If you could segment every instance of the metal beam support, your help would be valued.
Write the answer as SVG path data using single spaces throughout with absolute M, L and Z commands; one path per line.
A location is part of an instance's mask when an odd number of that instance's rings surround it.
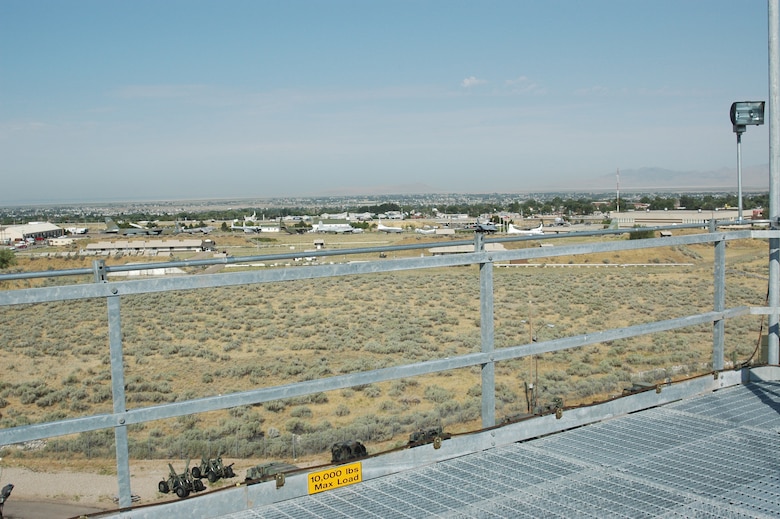
M 714 286 L 714 311 L 721 312 L 725 309 L 725 282 L 726 260 L 726 242 L 723 240 L 715 241 L 714 268 L 713 280 Z M 725 319 L 718 319 L 713 322 L 713 342 L 712 361 L 713 369 L 719 371 L 723 369 L 724 365 L 725 335 Z M 711 225 L 711 232 L 715 231 L 714 225 Z
M 769 134 L 769 216 L 773 228 L 777 228 L 780 221 L 780 156 L 780 53 L 778 33 L 780 32 L 780 15 L 779 0 L 768 0 L 768 58 L 769 98 L 768 102 Z M 780 306 L 780 239 L 775 237 L 769 239 L 769 286 L 768 305 L 773 308 Z M 768 343 L 768 362 L 773 365 L 780 364 L 780 322 L 777 314 L 770 314 L 769 318 Z
M 107 282 L 107 272 L 106 265 L 104 260 L 93 260 L 93 266 L 92 271 L 95 283 L 103 283 Z
M 480 318 L 481 340 L 481 351 L 488 356 L 488 361 L 481 365 L 481 411 L 483 427 L 491 427 L 495 425 L 495 366 L 492 355 L 494 348 L 494 301 L 493 266 L 491 262 L 479 264 L 480 280 Z M 475 248 L 483 250 L 482 233 L 475 233 Z M 489 255 L 488 260 L 493 259 Z
M 125 380 L 124 374 L 122 336 L 120 309 L 120 300 L 119 296 L 107 297 L 110 359 L 112 382 L 113 410 L 114 414 L 121 417 L 126 411 Z M 129 445 L 127 426 L 123 417 L 118 419 L 114 428 L 118 486 L 119 504 L 120 509 L 132 506 L 130 482 Z
M 309 279 L 455 266 L 470 265 L 487 262 L 488 253 L 483 251 L 461 254 L 408 258 L 360 263 L 350 263 L 316 266 L 266 269 L 250 271 L 112 282 L 0 291 L 0 306 L 69 300 L 163 292 L 173 290 L 188 290 Z M 494 264 L 516 260 L 525 260 L 565 256 L 711 243 L 720 240 L 759 239 L 780 238 L 780 230 L 745 230 L 717 233 L 708 233 L 641 240 L 617 240 L 600 243 L 588 243 L 550 247 L 538 247 L 489 252 Z M 45 272 L 36 277 L 47 277 Z M 0 280 L 7 279 L 0 275 Z

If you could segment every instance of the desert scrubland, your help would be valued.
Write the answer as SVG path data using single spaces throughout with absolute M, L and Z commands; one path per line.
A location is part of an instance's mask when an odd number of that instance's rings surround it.
M 313 379 L 480 351 L 479 270 L 476 266 L 432 269 L 123 297 L 121 302 L 127 405 L 133 408 Z M 476 368 L 364 386 L 129 427 L 134 491 L 148 499 L 161 498 L 147 480 L 151 471 L 159 480 L 167 474 L 167 461 L 183 470 L 186 459 L 222 456 L 232 461 L 241 480 L 247 468 L 264 461 L 315 463 L 329 460 L 329 447 L 336 441 L 360 439 L 372 453 L 405 444 L 411 431 L 439 425 L 453 434 L 480 428 L 480 371 Z M 495 270 L 495 348 L 529 344 L 535 334 L 542 341 L 712 310 L 712 245 L 619 252 L 585 257 L 563 257 Z M 0 428 L 112 411 L 105 301 L 89 300 L 1 308 L 3 374 L 0 383 Z M 668 333 L 611 342 L 496 365 L 496 420 L 510 420 L 530 411 L 524 384 L 536 383 L 540 407 L 562 398 L 565 406 L 582 405 L 619 395 L 634 382 L 685 378 L 710 371 L 712 327 L 698 326 Z M 113 430 L 106 430 L 0 449 L 1 465 L 12 470 L 56 471 L 64 468 L 111 473 L 113 465 Z M 727 307 L 765 304 L 767 282 L 765 241 L 730 242 L 727 251 Z M 240 236 L 215 236 L 219 246 L 238 256 L 311 248 L 311 234 L 252 241 Z M 749 316 L 726 322 L 726 363 L 749 360 L 761 335 L 761 317 Z M 371 243 L 419 243 L 417 235 L 377 236 L 324 237 L 329 248 L 364 247 Z M 18 269 L 41 271 L 91 265 L 91 259 L 19 257 Z M 105 495 L 96 499 L 74 489 L 59 499 L 107 503 Z M 5 290 L 33 286 L 26 282 L 6 282 Z M 47 280 L 44 284 L 90 280 Z M 507 246 L 539 246 L 534 241 Z M 40 487 L 46 489 L 46 476 L 40 476 Z M 337 256 L 327 261 L 347 261 Z

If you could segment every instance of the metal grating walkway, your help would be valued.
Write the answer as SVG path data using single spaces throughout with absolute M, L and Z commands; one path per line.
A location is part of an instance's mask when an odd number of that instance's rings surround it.
M 346 487 L 227 515 L 229 519 L 383 518 L 576 518 L 749 518 L 780 517 L 780 382 L 760 382 L 724 389 L 713 393 L 518 444 L 478 453 Z

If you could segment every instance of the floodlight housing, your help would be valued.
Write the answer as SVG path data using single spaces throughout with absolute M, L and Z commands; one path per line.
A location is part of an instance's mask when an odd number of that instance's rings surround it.
M 735 132 L 740 133 L 744 132 L 747 125 L 760 125 L 764 124 L 764 113 L 765 101 L 745 101 L 743 102 L 735 102 L 731 104 L 730 115 L 731 121 Z

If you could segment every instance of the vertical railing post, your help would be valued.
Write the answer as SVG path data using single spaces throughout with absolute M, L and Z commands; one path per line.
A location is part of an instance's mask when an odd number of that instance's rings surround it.
M 480 318 L 481 340 L 481 352 L 491 354 L 494 350 L 494 303 L 493 280 L 493 268 L 492 257 L 489 262 L 479 264 L 480 280 Z M 489 362 L 482 365 L 481 393 L 482 393 L 481 405 L 482 427 L 491 427 L 495 425 L 495 369 L 492 354 Z M 484 251 L 484 242 L 482 233 L 475 232 L 475 251 L 479 252 Z
M 772 229 L 780 229 L 780 77 L 780 8 L 780 2 L 776 0 L 768 0 L 768 62 L 769 96 L 768 104 L 769 132 L 769 217 Z M 768 363 L 772 365 L 780 364 L 780 316 L 778 312 L 780 308 L 780 238 L 769 238 L 769 263 L 768 267 L 769 281 L 768 305 L 772 312 L 768 317 Z
M 93 267 L 94 283 L 103 283 L 107 281 L 106 276 L 105 260 L 93 260 L 92 269 Z
M 120 310 L 120 298 L 117 294 L 107 298 L 111 373 L 113 404 L 113 411 L 115 415 L 123 415 L 126 411 L 125 382 L 123 360 L 123 353 Z M 130 482 L 129 453 L 129 443 L 127 427 L 124 418 L 120 417 L 114 427 L 119 504 L 119 508 L 129 508 L 132 503 L 132 498 Z
M 725 310 L 725 270 L 726 248 L 726 241 L 722 239 L 714 242 L 714 269 L 713 276 L 714 298 L 713 310 L 717 312 L 721 312 Z M 725 322 L 722 317 L 713 322 L 713 339 L 712 362 L 713 370 L 718 371 L 723 370 L 724 366 Z M 714 218 L 710 222 L 709 229 L 711 233 L 715 233 L 717 229 Z

